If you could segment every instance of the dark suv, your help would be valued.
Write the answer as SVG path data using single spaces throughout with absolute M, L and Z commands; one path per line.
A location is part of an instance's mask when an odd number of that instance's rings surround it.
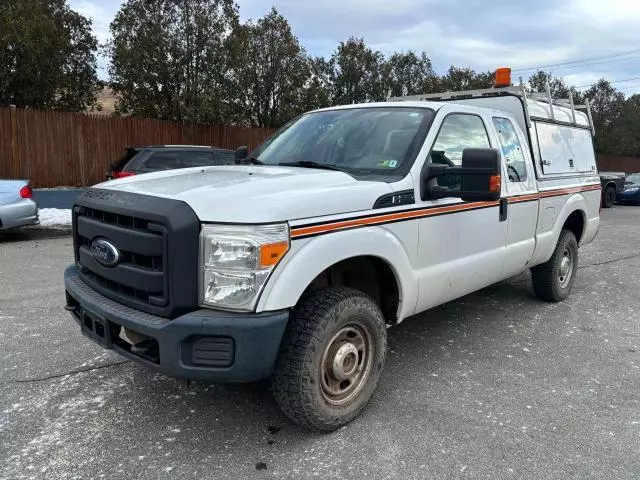
M 233 150 L 224 149 L 206 146 L 180 145 L 161 145 L 155 146 L 128 148 L 117 163 L 111 165 L 107 175 L 108 180 L 157 171 L 193 167 L 197 167 L 217 165 L 229 165 L 234 164 L 235 159 Z

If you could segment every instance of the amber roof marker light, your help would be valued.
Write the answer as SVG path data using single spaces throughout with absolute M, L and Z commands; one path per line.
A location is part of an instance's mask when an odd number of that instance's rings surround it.
M 496 69 L 494 77 L 494 87 L 498 88 L 511 86 L 511 68 L 507 67 L 503 67 Z

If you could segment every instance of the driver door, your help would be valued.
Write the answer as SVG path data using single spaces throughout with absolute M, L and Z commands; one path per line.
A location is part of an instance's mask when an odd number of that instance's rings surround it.
M 464 202 L 459 198 L 429 199 L 421 200 L 422 196 L 418 190 L 416 198 L 425 209 L 425 216 L 419 220 L 419 244 L 418 261 L 420 290 L 417 311 L 422 311 L 480 289 L 501 279 L 502 267 L 504 260 L 507 231 L 507 222 L 500 221 L 499 202 Z M 492 120 L 474 113 L 453 112 L 446 115 L 439 126 L 439 130 L 427 161 L 452 165 L 460 165 L 464 148 L 483 148 L 498 147 L 492 144 L 486 127 Z M 460 190 L 460 176 L 438 177 L 438 186 L 447 186 L 451 190 Z

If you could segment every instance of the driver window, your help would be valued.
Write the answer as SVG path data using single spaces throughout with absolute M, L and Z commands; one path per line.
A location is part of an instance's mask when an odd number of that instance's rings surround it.
M 490 148 L 489 138 L 483 120 L 475 114 L 449 114 L 443 122 L 431 152 L 431 162 L 453 166 L 459 166 L 462 162 L 462 153 L 465 148 Z M 452 190 L 460 190 L 460 175 L 445 175 L 437 179 L 439 186 L 447 187 Z
M 510 182 L 524 182 L 527 177 L 525 158 L 515 129 L 511 121 L 505 118 L 494 117 L 493 122 L 497 131 L 503 157 L 506 163 L 508 176 Z

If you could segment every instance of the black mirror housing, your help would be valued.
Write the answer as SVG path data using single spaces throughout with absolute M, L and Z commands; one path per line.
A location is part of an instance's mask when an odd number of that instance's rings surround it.
M 500 155 L 498 150 L 489 148 L 468 148 L 463 150 L 461 166 L 449 166 L 440 164 L 426 163 L 422 171 L 421 180 L 421 196 L 423 200 L 450 197 L 458 197 L 465 201 L 494 201 L 499 199 L 501 195 L 501 170 Z M 452 190 L 444 186 L 428 187 L 429 179 L 441 177 L 447 175 L 460 175 L 460 190 L 456 189 Z
M 499 199 L 501 195 L 501 172 L 500 155 L 498 150 L 489 148 L 478 149 L 474 148 L 468 148 L 463 150 L 462 158 L 461 187 L 460 196 L 463 201 L 494 201 Z M 469 172 L 483 169 L 487 173 L 479 174 L 464 174 L 465 169 Z

